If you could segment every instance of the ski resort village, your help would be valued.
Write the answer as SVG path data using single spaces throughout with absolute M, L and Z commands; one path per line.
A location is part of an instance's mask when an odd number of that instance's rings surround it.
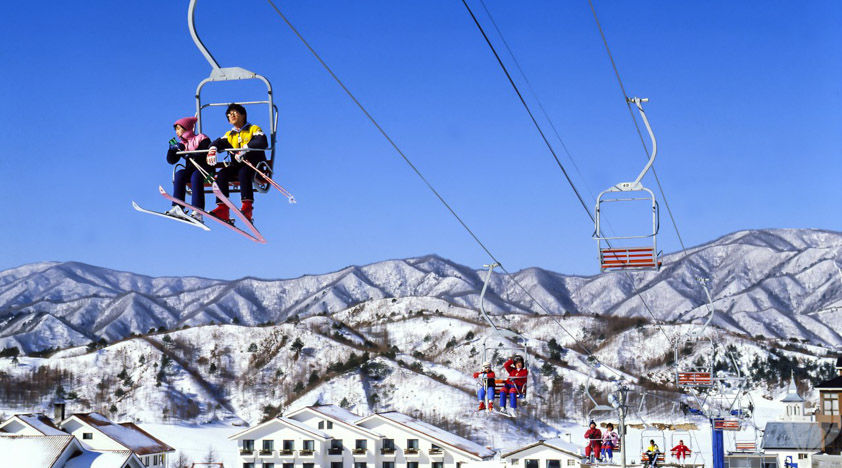
M 0 164 L 5 200 L 0 236 L 0 468 L 842 468 L 842 157 L 842 2 L 530 0 L 369 1 L 189 0 L 120 3 L 95 0 L 5 8 L 1 123 L 9 136 Z

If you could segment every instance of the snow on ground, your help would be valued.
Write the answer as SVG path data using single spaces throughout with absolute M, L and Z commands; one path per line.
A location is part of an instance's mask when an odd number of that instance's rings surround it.
M 246 428 L 222 424 L 193 425 L 146 423 L 140 423 L 139 427 L 176 449 L 175 453 L 168 455 L 170 460 L 176 460 L 180 452 L 184 454 L 194 462 L 204 462 L 211 449 L 217 454 L 216 459 L 211 461 L 221 462 L 227 467 L 234 467 L 239 466 L 239 456 L 236 441 L 227 439 L 232 435 L 242 431 Z

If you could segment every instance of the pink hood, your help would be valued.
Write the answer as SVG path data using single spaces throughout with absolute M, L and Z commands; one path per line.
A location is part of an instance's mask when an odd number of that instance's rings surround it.
M 198 119 L 195 117 L 184 117 L 174 122 L 174 125 L 180 125 L 185 130 L 179 138 L 185 146 L 187 151 L 195 150 L 198 147 L 199 143 L 208 137 L 203 134 L 196 135 L 194 132 L 195 125 Z

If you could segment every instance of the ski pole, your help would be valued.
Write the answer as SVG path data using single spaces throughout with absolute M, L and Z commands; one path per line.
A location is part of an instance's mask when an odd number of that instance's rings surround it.
M 272 179 L 258 169 L 246 159 L 243 157 L 241 161 L 256 172 L 257 174 L 268 182 L 274 187 L 283 195 L 288 198 L 289 203 L 294 204 L 296 203 L 294 196 L 288 191 L 284 188 L 278 184 Z

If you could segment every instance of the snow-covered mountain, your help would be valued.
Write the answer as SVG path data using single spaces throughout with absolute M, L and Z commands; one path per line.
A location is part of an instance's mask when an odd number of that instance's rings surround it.
M 231 281 L 196 278 L 154 278 L 72 262 L 32 264 L 0 272 L 0 348 L 16 346 L 24 352 L 83 345 L 103 339 L 110 342 L 154 330 L 231 323 L 244 325 L 275 324 L 322 314 L 331 314 L 362 304 L 387 298 L 429 297 L 469 309 L 477 310 L 483 272 L 433 255 L 425 257 L 385 261 L 365 266 L 352 266 L 332 273 L 282 280 L 247 278 Z M 842 233 L 800 229 L 739 231 L 698 247 L 665 256 L 663 268 L 659 272 L 611 273 L 587 277 L 565 275 L 537 268 L 525 269 L 510 276 L 494 274 L 486 306 L 494 315 L 503 313 L 640 317 L 664 323 L 697 322 L 707 314 L 705 296 L 696 278 L 707 276 L 717 314 L 713 325 L 746 335 L 805 340 L 813 344 L 834 347 L 842 345 L 842 272 Z M 521 284 L 539 302 L 539 306 L 520 288 Z

